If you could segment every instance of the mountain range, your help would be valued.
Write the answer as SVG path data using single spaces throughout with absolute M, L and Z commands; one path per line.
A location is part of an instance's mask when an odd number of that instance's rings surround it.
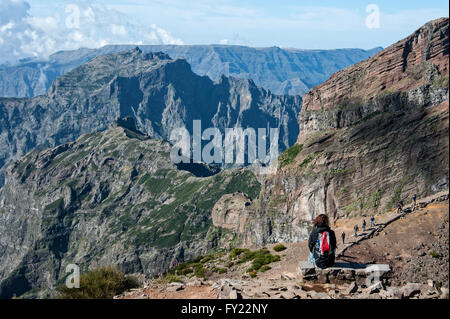
M 126 273 L 141 273 L 151 277 L 164 272 L 174 261 L 191 259 L 211 249 L 237 240 L 236 235 L 213 226 L 210 216 L 212 207 L 224 194 L 241 192 L 249 195 L 248 203 L 259 193 L 260 183 L 251 171 L 225 170 L 211 176 L 197 177 L 194 168 L 179 168 L 170 161 L 169 153 L 172 145 L 161 140 L 152 139 L 129 126 L 113 122 L 108 129 L 102 132 L 86 134 L 74 142 L 64 144 L 52 149 L 31 152 L 10 167 L 0 201 L 0 253 L 2 257 L 0 265 L 0 298 L 8 298 L 26 293 L 31 297 L 48 297 L 52 295 L 51 289 L 65 277 L 66 265 L 74 263 L 80 265 L 82 272 L 101 264 L 118 264 Z
M 248 79 L 252 79 L 256 85 L 277 94 L 304 95 L 314 86 L 323 82 L 333 73 L 343 68 L 365 59 L 380 51 L 383 48 L 379 47 L 370 50 L 354 49 L 318 50 L 282 49 L 278 47 L 256 48 L 242 46 L 220 45 L 141 45 L 140 49 L 145 53 L 154 52 L 163 52 L 167 54 L 173 59 L 184 57 L 196 74 L 208 76 L 214 81 L 219 79 L 222 75 Z M 91 60 L 97 56 L 133 50 L 134 46 L 128 45 L 110 45 L 96 49 L 88 49 L 84 48 L 72 51 L 61 51 L 52 55 L 46 60 L 38 60 L 26 59 L 17 65 L 9 66 L 0 66 L 0 97 L 32 97 L 44 94 L 56 78 Z
M 448 190 L 449 162 L 449 86 L 449 29 L 448 17 L 429 22 L 409 36 L 368 58 L 331 75 L 325 82 L 314 87 L 304 96 L 275 95 L 255 85 L 253 80 L 222 76 L 214 82 L 208 77 L 195 74 L 185 59 L 171 59 L 166 53 L 146 53 L 138 49 L 99 56 L 57 78 L 44 95 L 31 98 L 0 98 L 0 151 L 5 178 L 0 198 L 0 297 L 48 297 L 54 295 L 54 288 L 65 280 L 65 265 L 76 262 L 83 270 L 114 264 L 127 273 L 139 273 L 150 277 L 167 271 L 177 264 L 215 250 L 246 246 L 261 247 L 271 243 L 304 241 L 311 230 L 311 222 L 318 214 L 327 213 L 332 223 L 354 217 L 368 216 L 393 209 L 398 201 L 409 199 L 412 194 L 422 197 Z M 281 133 L 280 146 L 286 150 L 280 155 L 276 172 L 265 176 L 257 175 L 251 167 L 215 170 L 201 164 L 173 165 L 169 158 L 170 146 L 167 140 L 170 129 L 181 125 L 191 131 L 194 118 L 219 129 L 238 126 L 247 127 L 278 127 Z
M 297 116 L 301 106 L 301 96 L 275 95 L 264 89 L 257 87 L 252 80 L 221 76 L 215 83 L 208 76 L 199 76 L 192 71 L 187 61 L 181 58 L 174 60 L 162 52 L 156 53 L 144 53 L 138 47 L 130 51 L 99 56 L 59 77 L 52 84 L 47 94 L 31 98 L 0 98 L 0 185 L 1 187 L 4 167 L 13 160 L 21 157 L 34 148 L 46 148 L 73 141 L 83 134 L 104 130 L 116 119 L 130 117 L 134 119 L 138 130 L 152 137 L 168 140 L 173 129 L 184 127 L 193 135 L 193 120 L 200 120 L 203 128 L 214 127 L 222 130 L 233 127 L 276 128 L 280 129 L 279 144 L 280 151 L 294 144 L 298 134 Z

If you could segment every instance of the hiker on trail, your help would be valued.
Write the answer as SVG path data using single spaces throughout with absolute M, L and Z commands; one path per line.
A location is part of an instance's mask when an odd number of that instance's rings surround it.
M 345 232 L 342 232 L 341 236 L 342 240 L 342 244 L 345 244 Z
M 403 205 L 402 201 L 399 201 L 397 204 L 397 213 L 402 213 L 403 211 L 402 207 Z
M 318 267 L 323 269 L 334 265 L 335 257 L 335 251 L 337 247 L 335 234 L 333 230 L 330 229 L 328 216 L 324 214 L 320 214 L 314 219 L 313 224 L 313 229 L 309 237 L 308 244 L 310 252 L 308 260 Z
M 352 236 L 357 237 L 357 233 L 359 229 L 359 228 L 356 224 L 354 227 L 354 235 Z
M 365 231 L 366 223 L 365 219 L 363 219 L 362 226 L 362 230 Z
M 416 194 L 413 194 L 412 198 L 413 202 L 413 212 L 415 210 L 416 204 Z
M 375 219 L 373 215 L 370 220 L 370 226 L 371 228 L 374 227 L 374 223 Z

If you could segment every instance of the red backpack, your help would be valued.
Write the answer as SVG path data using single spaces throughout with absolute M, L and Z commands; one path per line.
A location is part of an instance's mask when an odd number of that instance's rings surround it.
M 315 265 L 320 268 L 325 268 L 333 266 L 335 258 L 334 250 L 331 249 L 330 236 L 329 231 L 324 231 L 318 234 L 316 243 L 315 247 L 313 251 L 314 261 L 315 259 Z
M 320 254 L 325 256 L 329 254 L 330 250 L 330 242 L 329 235 L 328 231 L 323 231 L 325 232 L 320 233 L 319 244 L 320 249 L 319 250 Z

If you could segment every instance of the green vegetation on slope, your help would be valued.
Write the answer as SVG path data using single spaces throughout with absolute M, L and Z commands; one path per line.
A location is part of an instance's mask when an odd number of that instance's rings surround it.
M 230 252 L 229 256 L 230 260 L 234 261 L 234 264 L 243 264 L 241 263 L 251 262 L 251 267 L 247 269 L 251 277 L 256 276 L 256 273 L 262 269 L 262 267 L 271 263 L 280 261 L 280 256 L 276 255 L 272 255 L 268 249 L 264 248 L 254 251 L 248 249 L 236 248 Z M 265 266 L 263 270 L 264 271 L 269 270 Z
M 279 168 L 281 168 L 292 163 L 297 155 L 300 153 L 303 147 L 303 144 L 295 144 L 295 145 L 289 148 L 283 152 L 280 156 L 278 160 L 279 162 Z
M 58 298 L 65 299 L 111 299 L 115 296 L 120 294 L 128 290 L 139 286 L 137 279 L 132 276 L 126 276 L 115 268 L 111 266 L 93 270 L 81 275 L 80 278 L 80 288 L 69 288 L 64 284 L 58 287 L 59 294 Z
M 14 274 L 1 290 L 8 296 L 34 292 L 34 296 L 44 290 L 34 284 L 35 277 L 45 276 L 44 269 L 48 269 L 56 284 L 65 274 L 58 264 L 77 259 L 81 269 L 87 269 L 102 258 L 111 264 L 117 262 L 112 256 L 129 254 L 132 258 L 126 261 L 128 268 L 139 269 L 141 254 L 156 251 L 150 262 L 162 264 L 163 272 L 168 266 L 177 245 L 187 247 L 185 253 L 190 256 L 197 254 L 207 241 L 213 242 L 212 251 L 217 251 L 223 236 L 230 236 L 224 229 L 219 231 L 212 225 L 211 211 L 216 202 L 225 194 L 243 192 L 253 199 L 259 194 L 260 184 L 251 170 L 244 169 L 224 170 L 212 176 L 198 177 L 186 170 L 177 169 L 169 159 L 170 145 L 162 141 L 147 138 L 118 126 L 114 126 L 100 133 L 85 135 L 78 141 L 60 147 L 33 153 L 33 158 L 25 157 L 14 169 L 15 176 L 24 176 L 24 180 L 10 193 L 19 198 L 26 193 L 27 201 L 41 207 L 29 222 L 40 226 L 38 231 L 41 238 L 38 246 L 32 245 L 26 256 L 36 261 L 31 265 L 24 260 L 19 271 Z M 44 168 L 33 171 L 32 178 L 24 175 L 32 161 L 45 164 Z M 200 277 L 205 274 L 204 269 L 197 266 L 192 269 L 192 273 Z M 25 211 L 18 212 L 18 218 L 31 218 Z M 207 271 L 222 273 L 225 267 L 218 267 Z M 155 275 L 153 268 L 143 270 L 146 275 Z M 23 289 L 16 291 L 18 281 L 23 282 Z

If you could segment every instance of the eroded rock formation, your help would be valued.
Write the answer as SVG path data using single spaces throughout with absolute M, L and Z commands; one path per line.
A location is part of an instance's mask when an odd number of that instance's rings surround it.
M 414 192 L 420 197 L 448 189 L 449 129 L 448 80 L 449 39 L 448 18 L 429 22 L 407 38 L 396 43 L 367 60 L 336 73 L 328 81 L 314 88 L 304 98 L 304 105 L 299 116 L 300 134 L 296 145 L 282 155 L 278 172 L 265 180 L 258 200 L 246 210 L 248 221 L 244 236 L 248 243 L 262 244 L 280 241 L 297 241 L 306 239 L 314 217 L 322 213 L 329 214 L 331 221 L 357 214 L 371 214 L 377 211 L 393 209 L 399 200 L 408 202 Z

